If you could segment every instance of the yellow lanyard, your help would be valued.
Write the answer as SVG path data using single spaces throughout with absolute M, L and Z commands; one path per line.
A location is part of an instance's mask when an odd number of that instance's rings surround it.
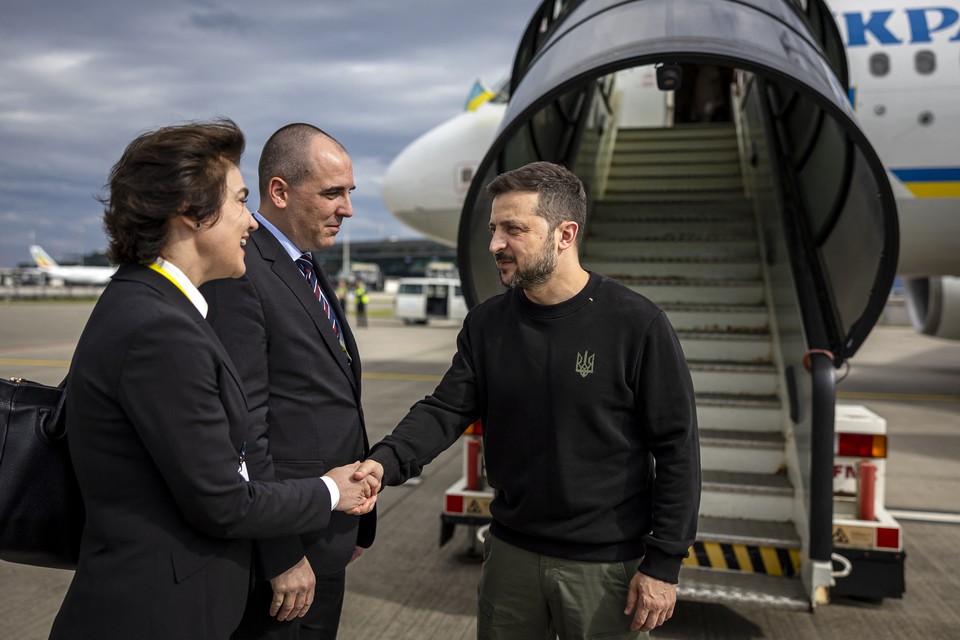
M 159 273 L 167 279 L 172 283 L 189 299 L 189 296 L 180 284 L 172 275 L 155 262 L 151 262 L 146 264 L 149 268 Z

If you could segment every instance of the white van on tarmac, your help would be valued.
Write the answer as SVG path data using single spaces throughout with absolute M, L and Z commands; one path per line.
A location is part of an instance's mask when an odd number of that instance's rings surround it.
M 429 319 L 462 321 L 467 312 L 467 306 L 462 294 L 460 279 L 455 278 L 411 277 L 400 279 L 394 305 L 395 317 L 402 319 L 405 324 L 425 324 Z

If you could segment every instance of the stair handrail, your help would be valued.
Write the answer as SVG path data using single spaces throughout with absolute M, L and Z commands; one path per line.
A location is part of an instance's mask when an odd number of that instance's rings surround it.
M 816 245 L 806 212 L 801 206 L 803 200 L 793 160 L 794 154 L 777 97 L 766 80 L 757 77 L 760 98 L 767 118 L 776 134 L 768 138 L 772 146 L 772 154 L 776 159 L 775 167 L 782 196 L 784 225 L 794 273 L 795 289 L 798 296 L 809 348 L 832 350 L 842 339 L 838 332 L 839 324 L 829 311 L 832 307 L 829 284 L 825 278 L 816 255 Z
M 832 530 L 833 508 L 833 449 L 835 436 L 836 374 L 833 354 L 825 350 L 814 349 L 808 352 L 805 363 L 811 376 L 812 399 L 810 484 L 809 495 L 809 554 L 812 561 L 830 562 L 833 549 Z
M 794 280 L 808 352 L 804 364 L 811 376 L 811 403 L 810 486 L 808 494 L 808 525 L 810 558 L 815 561 L 829 561 L 832 550 L 832 526 L 833 504 L 832 483 L 824 483 L 824 478 L 832 479 L 834 415 L 836 399 L 835 374 L 835 359 L 830 347 L 835 337 L 835 323 L 826 321 L 824 307 L 829 308 L 830 301 L 823 298 L 826 287 L 813 247 L 813 239 L 799 209 L 799 189 L 789 147 L 790 139 L 783 131 L 784 124 L 777 115 L 776 98 L 763 78 L 755 77 L 754 84 L 768 128 L 772 171 L 781 195 L 783 228 Z

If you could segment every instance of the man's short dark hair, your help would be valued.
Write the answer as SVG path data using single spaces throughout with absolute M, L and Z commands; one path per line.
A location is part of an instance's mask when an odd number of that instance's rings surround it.
M 165 127 L 141 134 L 127 146 L 119 161 L 112 168 L 108 182 L 109 195 L 101 200 L 104 205 L 104 228 L 109 238 L 108 259 L 115 264 L 151 262 L 157 258 L 167 238 L 170 220 L 183 214 L 200 223 L 216 218 L 224 202 L 226 176 L 231 166 L 238 166 L 245 146 L 244 134 L 231 119 L 222 118 L 207 122 L 193 122 Z
M 346 154 L 344 147 L 334 138 L 316 126 L 305 123 L 291 123 L 277 130 L 265 143 L 261 153 L 258 169 L 258 179 L 261 202 L 269 197 L 268 191 L 270 179 L 278 177 L 294 187 L 301 186 L 312 168 L 311 143 L 315 137 L 322 137 L 330 140 Z
M 586 218 L 586 197 L 583 185 L 577 176 L 561 165 L 543 161 L 531 163 L 499 175 L 487 186 L 487 191 L 492 197 L 511 192 L 533 192 L 538 194 L 538 203 L 535 213 L 547 220 L 551 231 L 564 221 L 571 220 L 577 223 L 579 228 L 578 243 L 581 240 Z

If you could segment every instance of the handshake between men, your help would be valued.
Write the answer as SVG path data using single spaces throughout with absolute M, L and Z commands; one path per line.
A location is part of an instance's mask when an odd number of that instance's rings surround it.
M 367 472 L 359 473 L 361 464 L 358 460 L 353 463 L 342 466 L 329 471 L 324 475 L 335 483 L 339 491 L 339 500 L 334 509 L 352 515 L 362 515 L 370 512 L 374 507 L 381 484 L 382 470 L 379 475 Z

